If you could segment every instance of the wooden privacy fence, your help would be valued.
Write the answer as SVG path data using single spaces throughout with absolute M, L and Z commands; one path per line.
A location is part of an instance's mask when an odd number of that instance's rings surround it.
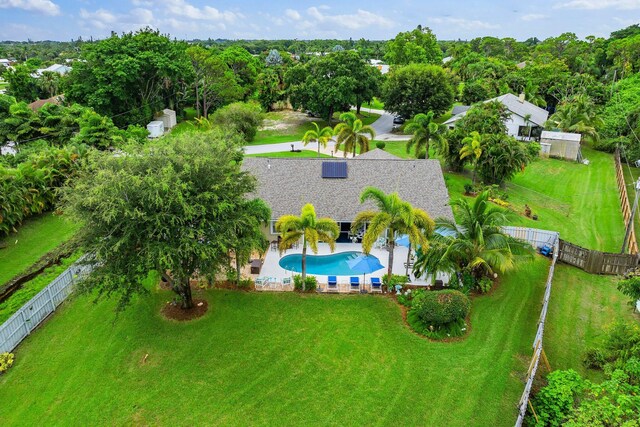
M 559 248 L 558 260 L 565 263 L 578 267 L 588 273 L 597 274 L 623 275 L 629 270 L 638 266 L 638 255 L 613 253 L 609 253 L 586 249 L 560 239 Z
M 627 249 L 630 254 L 638 254 L 638 245 L 637 243 L 634 224 L 629 222 L 630 221 L 632 209 L 629 200 L 623 169 L 620 158 L 620 153 L 617 148 L 614 155 L 616 174 L 616 178 L 625 226 L 629 226 L 630 230 Z
M 78 278 L 87 274 L 91 271 L 92 267 L 81 263 L 83 257 L 62 273 L 21 308 L 5 322 L 0 327 L 0 353 L 6 352 L 10 352 L 25 338 L 65 300 L 72 291 L 72 286 Z

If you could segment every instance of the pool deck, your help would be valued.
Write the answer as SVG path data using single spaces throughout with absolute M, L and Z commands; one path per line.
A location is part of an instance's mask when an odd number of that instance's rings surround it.
M 282 281 L 286 278 L 292 278 L 294 274 L 300 274 L 283 269 L 278 263 L 282 256 L 303 252 L 300 244 L 297 249 L 290 249 L 280 255 L 279 251 L 270 249 L 266 254 L 263 266 L 259 275 L 251 275 L 254 280 L 259 277 L 270 277 L 271 285 L 263 287 L 255 287 L 259 290 L 288 291 L 293 290 L 291 285 L 283 285 Z M 367 275 L 363 284 L 363 274 L 357 275 L 361 282 L 361 289 L 370 292 L 370 277 L 382 278 L 386 274 L 388 262 L 388 250 L 380 248 L 373 248 L 370 254 L 377 257 L 385 268 Z M 406 271 L 405 264 L 407 260 L 408 248 L 403 246 L 396 246 L 394 251 L 393 274 L 405 275 Z M 362 246 L 358 243 L 337 243 L 334 253 L 353 251 L 362 252 Z M 337 276 L 338 292 L 345 293 L 358 292 L 350 290 L 350 276 Z M 320 292 L 327 291 L 328 275 L 307 274 L 317 278 Z M 411 283 L 417 285 L 428 286 L 432 284 L 431 277 L 418 279 L 414 277 L 409 269 Z M 331 254 L 329 245 L 321 243 L 318 247 L 318 255 L 326 255 Z M 444 279 L 448 283 L 448 278 L 442 277 L 440 273 L 437 279 Z M 309 248 L 307 255 L 315 255 Z

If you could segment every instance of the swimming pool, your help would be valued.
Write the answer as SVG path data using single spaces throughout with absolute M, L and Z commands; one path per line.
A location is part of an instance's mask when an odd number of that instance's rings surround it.
M 349 251 L 326 255 L 307 255 L 306 260 L 306 270 L 307 274 L 346 276 L 355 276 L 360 275 L 363 273 L 354 272 L 346 262 L 357 257 L 364 253 L 356 251 Z M 287 255 L 280 259 L 279 264 L 285 270 L 297 272 L 301 272 L 301 254 Z M 370 254 L 370 257 L 377 258 Z

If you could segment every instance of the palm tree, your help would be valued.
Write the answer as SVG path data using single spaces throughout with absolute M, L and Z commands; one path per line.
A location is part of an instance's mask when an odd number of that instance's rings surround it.
M 58 90 L 59 82 L 60 79 L 58 74 L 50 71 L 45 71 L 47 72 L 43 72 L 39 79 L 39 84 L 42 90 L 48 94 L 50 99 L 57 94 Z
M 251 255 L 254 250 L 259 250 L 262 254 L 268 247 L 269 243 L 263 234 L 262 227 L 268 223 L 271 217 L 271 210 L 262 199 L 253 199 L 243 202 L 236 210 L 237 218 L 234 224 L 234 230 L 235 238 L 232 247 L 234 252 L 236 267 L 236 285 L 240 285 L 241 273 L 241 266 L 249 261 Z
M 417 157 L 423 147 L 426 151 L 425 159 L 429 159 L 429 150 L 431 142 L 435 142 L 439 151 L 446 151 L 446 141 L 443 136 L 446 130 L 446 126 L 439 124 L 434 121 L 434 113 L 430 111 L 426 114 L 417 114 L 405 127 L 405 131 L 413 133 L 413 137 L 407 142 L 406 149 L 408 154 L 415 145 L 415 157 Z
M 472 157 L 473 165 L 473 170 L 472 183 L 475 184 L 477 164 L 482 154 L 482 136 L 478 132 L 474 131 L 469 135 L 462 140 L 463 146 L 460 150 L 460 158 L 461 160 L 467 157 Z
M 309 130 L 305 133 L 302 139 L 304 146 L 313 141 L 317 142 L 318 146 L 318 158 L 320 155 L 320 146 L 326 149 L 328 141 L 332 140 L 333 134 L 333 130 L 330 126 L 324 127 L 321 131 L 316 122 L 311 122 L 316 129 Z
M 547 126 L 553 127 L 557 128 L 564 132 L 572 132 L 582 134 L 585 139 L 595 142 L 599 140 L 599 134 L 597 130 L 603 124 L 603 120 L 597 116 L 595 106 L 590 98 L 585 94 L 578 94 L 562 102 L 558 107 L 555 113 L 548 119 Z
M 542 108 L 546 107 L 547 104 L 545 98 L 539 92 L 538 86 L 529 81 L 524 86 L 525 99 L 535 105 Z
M 374 129 L 368 125 L 364 125 L 362 121 L 352 112 L 347 112 L 340 115 L 340 119 L 342 123 L 337 124 L 334 129 L 334 136 L 336 134 L 338 146 L 344 144 L 344 157 L 346 157 L 348 152 L 352 152 L 354 158 L 356 155 L 356 150 L 359 146 L 361 153 L 369 151 L 369 144 L 376 134 Z M 368 139 L 367 135 L 371 136 Z
M 340 230 L 337 224 L 333 219 L 327 218 L 317 218 L 314 206 L 311 204 L 307 204 L 302 207 L 301 216 L 289 215 L 285 215 L 279 218 L 276 223 L 276 229 L 281 233 L 280 250 L 281 252 L 289 248 L 302 237 L 303 241 L 301 271 L 303 287 L 303 291 L 305 290 L 306 268 L 306 261 L 307 245 L 311 248 L 314 253 L 317 253 L 317 248 L 318 242 L 324 242 L 329 244 L 332 253 L 335 249 L 335 242 L 339 236 Z
M 463 270 L 468 272 L 478 279 L 485 275 L 493 275 L 495 271 L 501 273 L 514 269 L 516 265 L 516 260 L 523 257 L 532 257 L 534 251 L 531 245 L 526 242 L 513 238 L 502 231 L 501 226 L 506 225 L 508 221 L 508 217 L 504 210 L 490 205 L 488 192 L 483 192 L 471 204 L 465 199 L 461 199 L 451 202 L 458 221 L 442 218 L 437 219 L 436 224 L 438 231 L 431 240 L 431 247 L 426 251 L 420 251 L 414 267 L 414 274 L 419 277 L 428 272 L 434 276 L 439 271 L 443 271 L 460 274 Z
M 378 188 L 372 187 L 366 187 L 361 194 L 360 202 L 372 201 L 377 207 L 379 211 L 369 210 L 361 212 L 356 216 L 352 225 L 352 232 L 356 232 L 366 225 L 367 229 L 363 236 L 362 243 L 363 251 L 368 254 L 379 237 L 386 236 L 387 248 L 389 252 L 387 276 L 391 279 L 394 254 L 395 241 L 398 235 L 407 234 L 412 247 L 421 247 L 425 249 L 428 247 L 428 238 L 434 230 L 434 222 L 426 212 L 412 206 L 409 202 L 402 200 L 397 193 L 386 194 Z

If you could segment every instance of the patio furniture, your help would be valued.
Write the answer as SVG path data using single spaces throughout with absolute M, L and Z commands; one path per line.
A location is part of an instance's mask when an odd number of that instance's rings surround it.
M 379 278 L 375 277 L 371 277 L 370 279 L 371 283 L 371 291 L 374 292 L 382 292 L 382 284 Z
M 336 276 L 328 276 L 328 282 L 327 291 L 338 291 L 338 287 L 337 280 Z
M 262 260 L 260 259 L 252 259 L 250 263 L 251 266 L 250 269 L 251 274 L 259 274 L 262 266 Z
M 257 277 L 255 281 L 255 285 L 256 289 L 260 289 L 271 288 L 272 278 L 268 277 Z
M 353 276 L 351 277 L 350 278 L 350 291 L 354 291 L 359 292 L 360 290 L 360 284 L 359 277 L 355 277 Z
M 546 244 L 539 248 L 540 254 L 544 256 L 549 257 L 552 255 L 553 251 L 552 247 L 549 245 Z
M 278 241 L 276 240 L 274 240 L 270 242 L 271 248 L 272 251 L 276 251 L 278 248 Z

